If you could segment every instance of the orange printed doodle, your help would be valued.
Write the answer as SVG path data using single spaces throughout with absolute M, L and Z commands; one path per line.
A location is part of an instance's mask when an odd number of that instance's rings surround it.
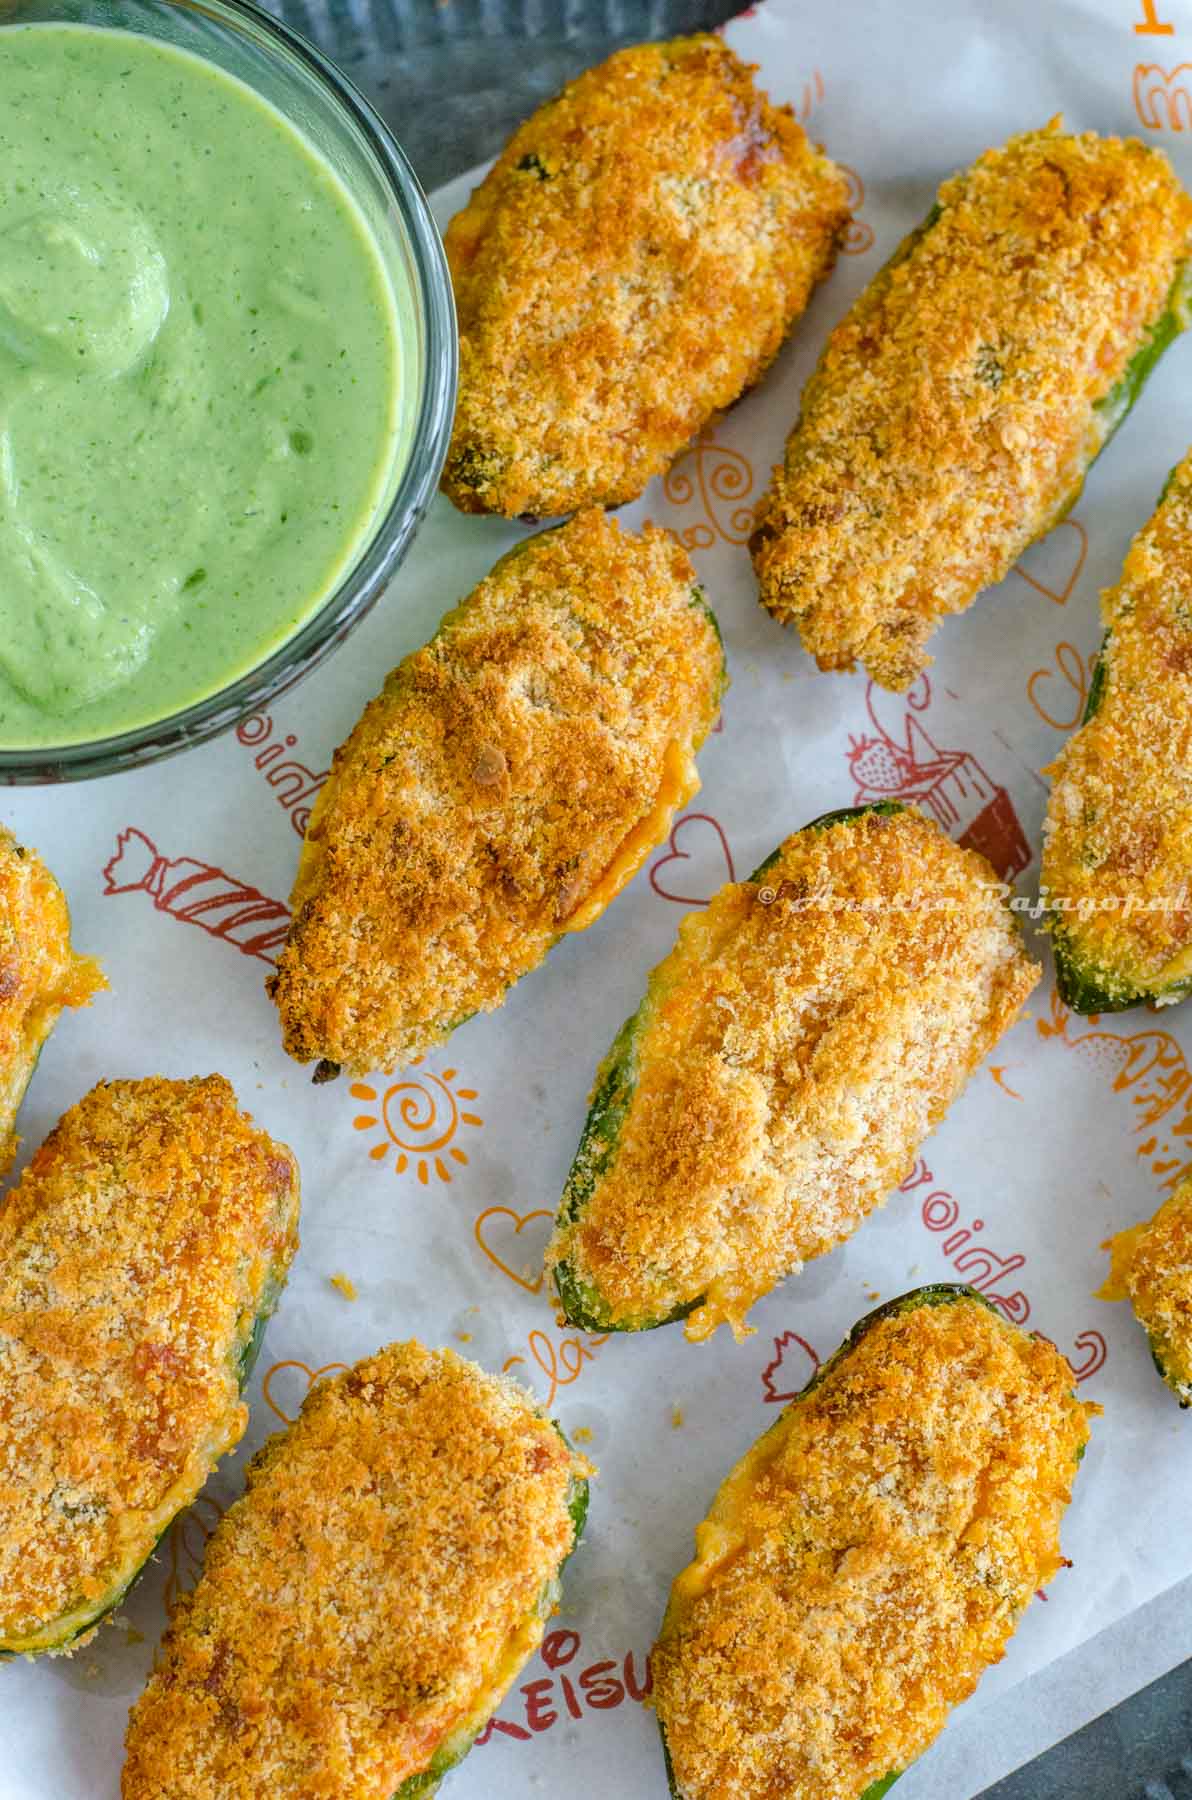
M 1156 0 L 1140 0 L 1142 18 L 1134 23 L 1133 32 L 1139 35 L 1173 35 L 1175 28 L 1173 23 L 1162 20 L 1158 17 L 1156 9 Z
M 841 246 L 844 254 L 855 255 L 864 254 L 873 244 L 875 235 L 871 226 L 856 216 L 865 199 L 865 188 L 860 175 L 847 165 L 837 164 L 848 183 L 847 202 L 852 215 Z
M 142 892 L 150 898 L 156 910 L 193 925 L 237 948 L 241 952 L 272 964 L 287 935 L 290 916 L 288 907 L 212 865 L 190 858 L 165 858 L 145 833 L 130 826 L 118 834 L 116 853 L 103 869 L 104 894 L 111 896 Z
M 874 735 L 850 736 L 847 758 L 855 786 L 854 804 L 859 805 L 895 798 L 915 802 L 962 846 L 984 854 L 1002 880 L 1010 881 L 1030 864 L 1033 856 L 1007 789 L 993 781 L 971 752 L 942 750 L 935 745 L 917 716 L 930 708 L 931 681 L 924 674 L 904 696 L 891 696 L 870 681 L 867 690 L 867 709 Z M 883 706 L 906 702 L 902 720 L 891 728 L 877 714 L 879 699 Z
M 1087 534 L 1082 524 L 1074 517 L 1059 522 L 1041 542 L 1031 547 L 1015 565 L 1012 571 L 1036 591 L 1060 606 L 1066 605 L 1084 568 L 1088 550 Z
M 556 1344 L 545 1330 L 533 1328 L 528 1335 L 527 1346 L 529 1357 L 518 1353 L 508 1357 L 502 1367 L 502 1373 L 509 1373 L 519 1365 L 528 1371 L 528 1362 L 532 1361 L 545 1378 L 547 1389 L 544 1404 L 547 1411 L 552 1409 L 559 1390 L 572 1385 L 578 1379 L 587 1363 L 593 1361 L 596 1353 L 608 1340 L 609 1334 L 563 1336 Z M 557 1318 L 556 1323 L 560 1325 L 564 1322 Z
M 650 870 L 650 886 L 662 898 L 689 907 L 706 906 L 716 891 L 725 883 L 736 880 L 733 858 L 724 830 L 716 819 L 706 813 L 691 813 L 680 816 L 669 834 L 669 851 L 655 861 Z M 661 871 L 675 865 L 665 877 Z
M 486 1257 L 506 1276 L 528 1292 L 537 1295 L 542 1289 L 544 1281 L 543 1256 L 553 1225 L 554 1213 L 547 1209 L 536 1209 L 522 1215 L 505 1205 L 494 1205 L 484 1210 L 475 1221 L 474 1232 L 478 1245 Z M 520 1236 L 527 1226 L 534 1226 L 537 1221 L 545 1221 L 525 1240 Z M 533 1268 L 538 1270 L 536 1277 L 531 1275 Z
M 1136 113 L 1141 124 L 1149 130 L 1167 130 L 1181 132 L 1192 128 L 1192 63 L 1181 63 L 1168 71 L 1155 64 L 1140 64 L 1136 66 L 1133 79 L 1133 96 Z
M 289 812 L 291 825 L 300 837 L 305 835 L 315 799 L 330 775 L 330 769 L 316 773 L 286 753 L 297 747 L 298 740 L 295 734 L 275 734 L 273 719 L 266 713 L 254 713 L 242 720 L 236 729 L 236 738 L 244 746 L 254 750 L 253 765 L 263 773 L 279 804 Z
M 361 1132 L 382 1129 L 387 1134 L 369 1148 L 369 1158 L 383 1164 L 393 1152 L 393 1169 L 398 1176 L 413 1168 L 421 1185 L 427 1185 L 432 1171 L 443 1183 L 450 1183 L 453 1173 L 445 1158 L 461 1166 L 468 1165 L 468 1154 L 453 1141 L 462 1126 L 481 1128 L 484 1119 L 459 1104 L 474 1102 L 478 1097 L 476 1089 L 454 1086 L 458 1071 L 447 1067 L 439 1075 L 425 1069 L 417 1076 L 405 1075 L 382 1092 L 368 1083 L 352 1083 L 349 1092 L 354 1099 L 377 1106 L 379 1111 L 359 1114 L 353 1120 L 354 1129 Z M 419 1067 L 420 1058 L 411 1066 Z
M 1128 1033 L 1102 1027 L 1096 1014 L 1078 1020 L 1052 991 L 1049 1018 L 1036 1020 L 1036 1029 L 1043 1039 L 1056 1039 L 1110 1076 L 1112 1092 L 1127 1096 L 1133 1119 L 1133 1134 L 1140 1139 L 1135 1153 L 1147 1162 L 1162 1191 L 1170 1191 L 1192 1173 L 1192 1072 L 1185 1051 L 1171 1034 L 1154 1026 Z
M 518 1697 L 506 1703 L 518 1711 L 519 1719 L 492 1718 L 475 1740 L 477 1747 L 487 1744 L 497 1733 L 525 1743 L 566 1718 L 581 1721 L 586 1713 L 616 1710 L 628 1700 L 640 1704 L 649 1696 L 652 1684 L 648 1658 L 642 1658 L 640 1668 L 632 1650 L 622 1657 L 603 1657 L 577 1670 L 575 1666 L 582 1652 L 582 1638 L 576 1630 L 562 1629 L 546 1633 L 539 1656 L 549 1674 L 523 1684 L 518 1691 Z
M 733 546 L 746 544 L 754 528 L 759 501 L 747 504 L 756 484 L 752 463 L 739 451 L 716 441 L 709 427 L 700 433 L 690 448 L 681 455 L 664 477 L 664 493 L 668 503 L 683 508 L 697 501 L 706 517 L 681 529 L 678 534 L 688 549 L 710 549 L 718 539 Z
M 1086 660 L 1078 649 L 1066 640 L 1056 646 L 1054 667 L 1034 670 L 1027 682 L 1027 695 L 1033 708 L 1045 723 L 1057 730 L 1070 731 L 1079 724 L 1084 714 L 1091 671 L 1096 661 L 1096 651 Z
M 175 1518 L 168 1534 L 169 1569 L 163 1593 L 163 1602 L 167 1616 L 172 1619 L 180 1598 L 194 1588 L 203 1564 L 207 1544 L 226 1509 L 209 1493 L 201 1493 L 192 1503 L 190 1508 Z
M 348 1364 L 334 1360 L 315 1369 L 302 1360 L 289 1359 L 275 1362 L 264 1375 L 262 1391 L 266 1403 L 283 1425 L 295 1424 L 304 1399 L 317 1382 L 330 1373 L 350 1373 Z M 299 1390 L 296 1396 L 278 1391 L 295 1385 Z

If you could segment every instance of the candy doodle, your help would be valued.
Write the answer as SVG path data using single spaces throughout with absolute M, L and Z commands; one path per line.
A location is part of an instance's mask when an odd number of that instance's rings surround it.
M 108 896 L 142 891 L 150 897 L 155 908 L 233 945 L 243 954 L 255 956 L 271 964 L 287 935 L 290 909 L 215 867 L 187 857 L 172 859 L 162 856 L 149 836 L 132 826 L 118 834 L 116 853 L 103 869 L 104 891 Z

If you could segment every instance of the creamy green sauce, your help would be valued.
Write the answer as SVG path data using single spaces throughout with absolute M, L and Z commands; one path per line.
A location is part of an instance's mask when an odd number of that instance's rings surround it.
M 312 614 L 359 552 L 405 452 L 398 304 L 367 223 L 328 164 L 281 116 L 248 88 L 199 58 L 120 31 L 50 24 L 0 28 L 0 748 L 81 742 L 162 718 L 250 670 Z

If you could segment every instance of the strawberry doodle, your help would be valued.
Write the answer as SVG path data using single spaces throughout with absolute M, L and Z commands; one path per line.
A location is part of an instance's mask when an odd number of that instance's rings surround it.
M 987 858 L 1003 881 L 1010 881 L 1031 863 L 1032 853 L 1007 790 L 992 780 L 971 752 L 941 750 L 932 742 L 918 716 L 930 707 L 931 691 L 929 678 L 922 675 L 905 697 L 906 707 L 899 731 L 885 726 L 877 715 L 876 703 L 890 704 L 890 698 L 869 682 L 866 704 L 874 735 L 850 736 L 847 758 L 855 786 L 854 805 L 898 798 L 917 803 L 964 847 L 976 850 Z
M 1192 1171 L 1192 1070 L 1182 1046 L 1168 1032 L 1151 1026 L 1131 1033 L 1102 1028 L 1096 1015 L 1076 1019 L 1053 990 L 1049 1017 L 1035 1021 L 1040 1037 L 1059 1041 L 1109 1076 L 1113 1092 L 1128 1097 L 1137 1144 L 1135 1153 L 1147 1163 L 1162 1192 L 1170 1192 Z
M 232 945 L 241 952 L 272 964 L 287 935 L 290 916 L 289 908 L 214 866 L 187 857 L 172 859 L 162 856 L 149 836 L 132 826 L 118 833 L 116 853 L 103 869 L 104 894 L 112 896 L 144 891 L 158 911 L 199 927 L 212 936 Z
M 710 814 L 690 813 L 679 817 L 670 833 L 669 851 L 656 860 L 650 870 L 650 885 L 660 897 L 688 907 L 706 906 L 714 893 L 724 882 L 736 880 L 732 854 L 723 828 Z M 686 863 L 694 865 L 690 871 L 676 867 L 664 880 L 661 872 L 670 865 L 681 865 Z
M 302 763 L 287 756 L 287 752 L 298 746 L 295 734 L 275 735 L 272 717 L 265 713 L 255 713 L 242 720 L 236 729 L 236 738 L 244 746 L 254 750 L 253 765 L 264 773 L 277 801 L 289 813 L 292 826 L 300 837 L 304 836 L 316 797 L 330 775 L 330 769 L 315 773 Z
M 580 1633 L 565 1628 L 546 1633 L 539 1656 L 550 1674 L 527 1682 L 519 1689 L 521 1720 L 493 1718 L 474 1741 L 482 1747 L 498 1733 L 524 1743 L 550 1729 L 565 1716 L 579 1722 L 587 1711 L 603 1712 L 617 1709 L 627 1700 L 641 1704 L 650 1695 L 652 1684 L 648 1658 L 642 1659 L 641 1674 L 633 1651 L 622 1658 L 602 1658 L 577 1671 L 573 1668 L 583 1649 Z
M 455 1068 L 445 1068 L 439 1075 L 425 1069 L 417 1076 L 407 1075 L 381 1092 L 369 1083 L 353 1083 L 349 1091 L 354 1099 L 375 1105 L 379 1111 L 360 1114 L 353 1119 L 354 1129 L 362 1132 L 382 1128 L 386 1135 L 368 1149 L 369 1159 L 382 1164 L 394 1152 L 394 1172 L 400 1176 L 412 1167 L 420 1183 L 427 1186 L 432 1171 L 442 1183 L 450 1183 L 453 1173 L 445 1158 L 466 1167 L 469 1155 L 453 1141 L 461 1126 L 480 1128 L 484 1119 L 459 1104 L 474 1102 L 478 1097 L 476 1089 L 452 1086 L 458 1077 Z
M 791 1329 L 773 1338 L 774 1355 L 761 1373 L 765 1402 L 783 1404 L 795 1399 L 820 1368 L 821 1360 L 818 1354 L 808 1342 Z

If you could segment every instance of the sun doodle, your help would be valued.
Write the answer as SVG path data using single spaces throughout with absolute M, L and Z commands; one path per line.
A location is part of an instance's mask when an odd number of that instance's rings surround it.
M 413 1168 L 421 1185 L 428 1185 L 432 1173 L 445 1183 L 450 1183 L 453 1172 L 449 1164 L 467 1165 L 468 1154 L 453 1141 L 462 1127 L 480 1127 L 484 1120 L 472 1111 L 463 1110 L 461 1103 L 474 1102 L 478 1097 L 475 1089 L 453 1086 L 458 1071 L 448 1067 L 439 1074 L 424 1070 L 418 1077 L 407 1076 L 381 1091 L 366 1083 L 354 1083 L 349 1090 L 354 1099 L 379 1105 L 379 1112 L 358 1114 L 352 1123 L 357 1131 L 385 1130 L 386 1136 L 369 1149 L 369 1157 L 380 1164 L 395 1152 L 393 1168 L 398 1176 Z

